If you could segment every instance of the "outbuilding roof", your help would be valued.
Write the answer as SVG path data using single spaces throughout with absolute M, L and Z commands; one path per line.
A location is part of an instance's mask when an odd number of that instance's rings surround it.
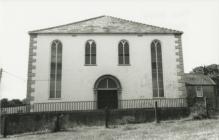
M 84 20 L 67 24 L 48 28 L 30 31 L 29 34 L 51 34 L 49 33 L 56 34 L 181 34 L 184 32 L 171 29 L 155 26 L 150 25 L 132 21 L 114 17 L 110 16 L 104 16 L 106 15 L 102 16 L 101 16 Z
M 183 76 L 184 82 L 188 85 L 216 85 L 214 81 L 208 76 L 207 75 L 199 74 L 190 73 L 188 74 L 184 74 L 184 78 Z

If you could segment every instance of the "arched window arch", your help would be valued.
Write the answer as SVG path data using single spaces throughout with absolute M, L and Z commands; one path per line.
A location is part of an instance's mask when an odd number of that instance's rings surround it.
M 89 65 L 93 65 L 96 64 L 96 43 L 92 40 L 88 40 L 85 45 L 85 64 Z
M 124 64 L 129 64 L 130 63 L 129 60 L 129 44 L 127 40 L 121 40 L 118 45 L 118 50 L 119 64 L 123 65 Z
M 152 40 L 151 47 L 151 57 L 152 73 L 152 77 L 153 93 L 153 97 L 164 97 L 164 93 L 163 80 L 163 76 L 162 59 L 162 55 L 161 44 L 159 40 L 154 40 L 153 42 Z
M 50 72 L 50 93 L 49 97 L 52 98 L 61 98 L 61 86 L 62 70 L 62 43 L 58 40 L 54 40 L 51 45 L 51 55 Z

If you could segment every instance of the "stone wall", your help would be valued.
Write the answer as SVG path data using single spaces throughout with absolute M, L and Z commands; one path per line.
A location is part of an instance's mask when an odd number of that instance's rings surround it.
M 59 125 L 62 130 L 66 130 L 74 127 L 80 125 L 104 125 L 105 123 L 105 114 L 104 110 L 95 110 L 97 111 L 69 112 L 65 112 L 35 113 L 19 114 L 7 115 L 7 133 L 8 135 L 13 134 L 29 132 L 40 131 L 47 132 L 51 132 L 55 130 L 57 116 L 59 116 Z M 115 125 L 129 123 L 138 123 L 149 122 L 154 121 L 155 118 L 154 113 L 154 109 L 126 109 L 122 110 L 110 110 L 109 121 L 109 125 Z M 175 119 L 188 116 L 189 112 L 188 108 L 163 108 L 158 110 L 159 114 L 159 120 Z M 1 120 L 3 119 L 2 117 Z

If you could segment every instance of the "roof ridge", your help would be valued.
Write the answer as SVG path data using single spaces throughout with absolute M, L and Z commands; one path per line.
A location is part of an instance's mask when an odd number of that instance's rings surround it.
M 184 77 L 183 75 L 184 82 L 188 84 L 197 85 L 215 85 L 215 83 L 208 75 L 200 74 L 187 73 L 187 75 L 186 73 Z
M 207 77 L 212 83 L 216 85 L 216 83 L 209 77 L 211 76 L 207 76 Z
M 79 24 L 84 22 L 96 20 L 104 18 L 108 18 L 109 20 L 113 20 L 114 18 L 115 22 L 117 19 L 117 22 L 122 24 L 124 22 L 130 24 L 130 25 L 135 24 L 136 24 L 136 27 L 140 26 L 137 29 L 141 30 L 141 25 L 144 30 L 144 26 L 152 29 L 153 30 L 149 33 L 156 33 L 160 31 L 162 34 L 162 32 L 165 33 L 182 34 L 184 32 L 180 31 L 171 29 L 157 26 L 152 25 L 139 22 L 131 20 L 129 20 L 125 19 L 112 16 L 104 15 L 100 15 L 102 16 L 98 16 L 96 17 L 90 18 L 83 20 L 78 21 L 60 25 L 47 28 L 45 28 L 34 30 L 27 32 L 30 34 L 36 34 L 40 32 L 49 32 L 49 31 L 57 28 L 61 28 L 64 27 L 65 29 L 65 26 L 73 28 L 73 27 L 78 25 Z M 126 30 L 127 34 L 128 33 L 130 32 Z M 147 31 L 145 32 L 146 34 L 147 32 Z M 144 33 L 144 32 L 140 32 L 143 33 Z M 136 32 L 138 32 L 137 30 Z
M 100 16 L 95 17 L 82 20 L 74 22 L 68 23 L 69 24 L 64 24 L 56 26 L 45 28 L 33 30 L 28 32 L 30 34 L 31 33 L 40 31 L 45 30 L 51 29 L 59 27 L 67 26 L 68 25 L 77 24 L 78 23 L 87 21 L 99 18 L 104 17 L 107 15 L 102 15 Z
M 173 29 L 163 27 L 157 26 L 152 25 L 139 22 L 131 20 L 129 20 L 117 17 L 104 15 L 104 16 L 109 17 L 115 18 L 121 20 L 126 20 L 124 21 L 135 23 L 144 25 L 153 27 L 162 29 L 169 30 L 181 33 L 182 33 L 184 32 Z

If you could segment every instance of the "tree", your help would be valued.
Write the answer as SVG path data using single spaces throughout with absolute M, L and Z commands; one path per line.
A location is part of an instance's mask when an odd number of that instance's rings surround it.
M 8 99 L 7 98 L 3 98 L 2 100 L 1 98 L 1 107 L 5 107 L 8 106 Z
M 6 98 L 4 98 L 0 100 L 1 106 L 1 107 L 5 107 L 20 106 L 28 104 L 27 103 L 26 99 L 21 100 L 19 99 L 15 99 L 9 100 Z
M 215 77 L 219 75 L 219 65 L 215 64 L 210 64 L 212 65 L 205 66 L 201 66 L 195 67 L 191 73 L 196 73 L 203 74 L 207 75 L 211 77 Z
M 13 99 L 9 101 L 9 106 L 18 106 L 23 105 L 22 101 L 18 99 Z

